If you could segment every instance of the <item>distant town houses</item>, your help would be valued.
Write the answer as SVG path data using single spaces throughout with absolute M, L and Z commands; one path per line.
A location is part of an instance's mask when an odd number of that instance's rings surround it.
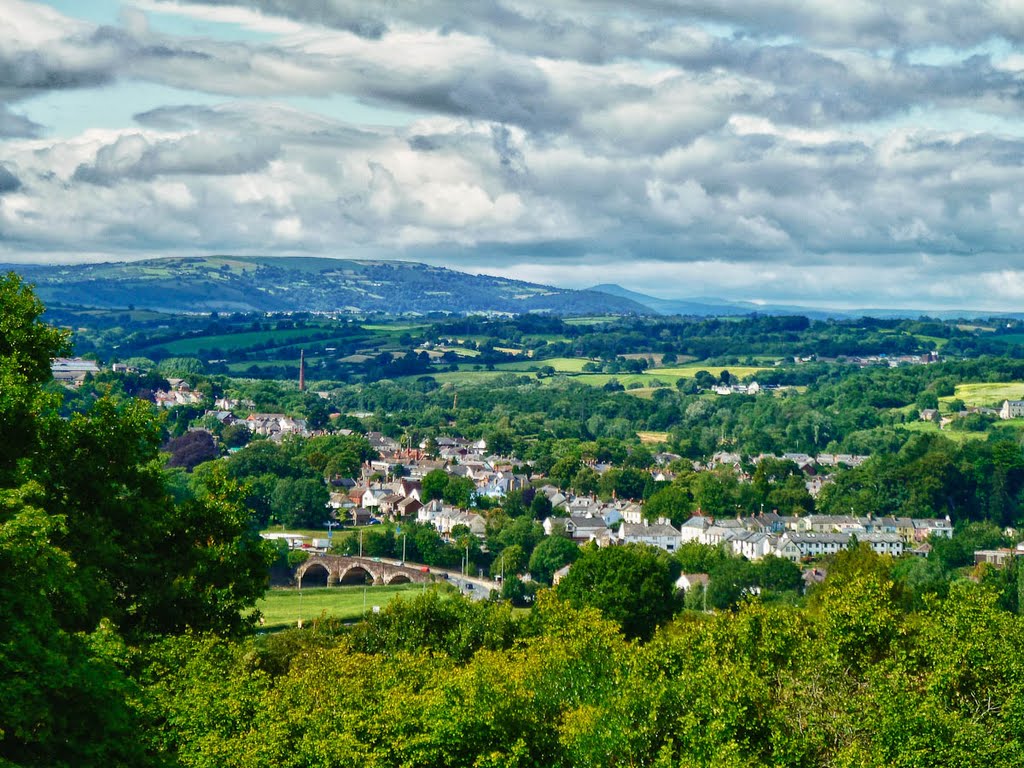
M 72 358 L 56 358 L 51 361 L 51 373 L 54 380 L 68 387 L 75 388 L 80 387 L 86 380 L 88 376 L 98 374 L 101 368 L 96 361 L 77 357 Z
M 309 432 L 305 419 L 298 419 L 279 413 L 251 413 L 239 423 L 243 424 L 255 435 L 266 437 L 272 440 L 280 440 L 286 435 L 293 434 L 308 436 Z
M 169 408 L 180 406 L 192 406 L 202 404 L 205 398 L 202 393 L 192 391 L 188 382 L 183 379 L 173 378 L 167 380 L 170 387 L 169 391 L 158 390 L 153 394 L 154 401 L 158 407 Z
M 720 396 L 724 396 L 736 394 L 745 395 L 756 395 L 764 389 L 755 381 L 748 384 L 723 384 L 712 387 L 711 391 Z

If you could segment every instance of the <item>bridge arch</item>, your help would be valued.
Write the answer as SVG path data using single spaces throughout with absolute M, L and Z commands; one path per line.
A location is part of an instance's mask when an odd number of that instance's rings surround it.
M 360 563 L 356 563 L 340 570 L 338 582 L 339 585 L 361 585 L 371 583 L 375 580 L 374 576 L 366 566 Z
M 388 585 L 411 583 L 411 579 L 406 573 L 395 573 L 385 579 L 384 583 Z
M 317 587 L 328 586 L 331 580 L 331 571 L 326 564 L 319 562 L 309 562 L 301 571 L 297 571 L 297 581 L 302 585 L 308 587 Z

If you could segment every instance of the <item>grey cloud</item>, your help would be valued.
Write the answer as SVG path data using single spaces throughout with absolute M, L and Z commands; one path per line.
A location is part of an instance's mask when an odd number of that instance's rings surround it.
M 19 179 L 4 166 L 0 164 L 0 195 L 19 190 L 22 185 Z
M 72 180 L 98 184 L 111 184 L 123 179 L 149 179 L 163 175 L 228 175 L 258 171 L 279 154 L 280 147 L 272 142 L 254 138 L 243 140 L 237 137 L 226 137 L 204 134 L 190 134 L 179 139 L 151 142 L 140 134 L 129 134 L 98 150 L 94 163 L 78 165 Z
M 21 138 L 34 137 L 40 133 L 42 126 L 24 116 L 12 112 L 6 105 L 0 104 L 0 138 Z

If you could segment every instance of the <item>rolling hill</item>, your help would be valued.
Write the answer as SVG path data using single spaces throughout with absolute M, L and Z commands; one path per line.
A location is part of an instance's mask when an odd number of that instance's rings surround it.
M 630 299 L 591 291 L 575 291 L 491 276 L 475 275 L 414 262 L 349 260 L 322 258 L 244 257 L 216 256 L 73 265 L 7 265 L 0 269 L 15 271 L 34 284 L 38 295 L 45 303 L 106 308 L 138 307 L 168 312 L 333 311 L 404 313 L 452 312 L 459 313 L 490 312 L 522 313 L 542 311 L 564 314 L 652 314 L 651 309 Z

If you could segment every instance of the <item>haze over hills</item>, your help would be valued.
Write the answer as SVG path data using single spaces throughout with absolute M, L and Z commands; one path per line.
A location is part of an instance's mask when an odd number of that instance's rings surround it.
M 772 315 L 800 315 L 815 319 L 835 319 L 869 317 L 883 319 L 929 317 L 947 320 L 962 318 L 987 318 L 991 317 L 1014 318 L 1024 317 L 1024 313 L 969 309 L 930 310 L 907 308 L 863 308 L 843 309 L 774 304 L 761 304 L 717 298 L 662 299 L 624 288 L 616 284 L 599 284 L 585 290 L 628 299 L 644 306 L 658 314 L 670 315 L 726 316 L 747 315 L 753 313 Z
M 413 262 L 274 257 L 240 257 L 222 255 L 206 257 L 174 258 L 72 265 L 10 265 L 2 269 L 15 271 L 36 285 L 36 292 L 45 303 L 107 308 L 136 307 L 170 312 L 303 311 L 345 311 L 399 313 L 456 312 L 499 312 L 518 313 L 545 311 L 563 314 L 652 314 L 650 309 L 629 299 L 590 291 L 569 290 L 486 275 L 475 275 Z

